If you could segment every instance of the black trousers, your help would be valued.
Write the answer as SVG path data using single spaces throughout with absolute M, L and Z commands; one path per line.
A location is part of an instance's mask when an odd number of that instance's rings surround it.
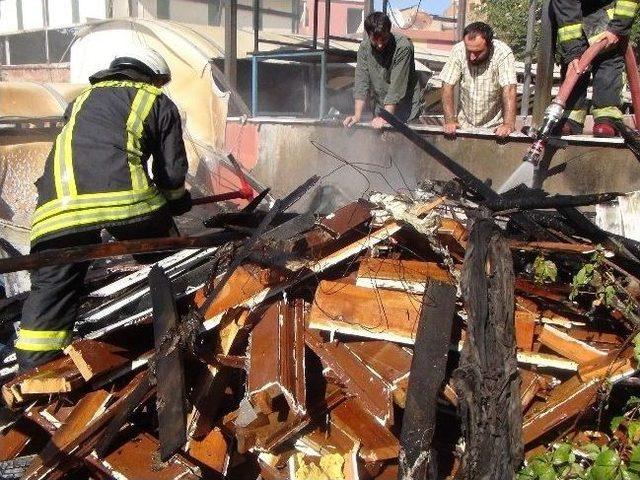
M 19 368 L 23 371 L 47 362 L 60 355 L 62 348 L 70 342 L 79 306 L 79 299 L 83 288 L 84 280 L 91 262 L 82 262 L 65 265 L 48 266 L 31 271 L 31 291 L 23 306 L 20 328 L 16 345 L 16 352 Z M 129 240 L 173 236 L 178 235 L 172 217 L 163 210 L 161 214 L 157 214 L 150 218 L 125 225 L 107 227 L 108 232 L 119 240 Z M 96 244 L 101 243 L 100 229 L 68 234 L 38 243 L 32 249 L 32 253 L 53 249 Z M 133 257 L 140 263 L 153 263 L 168 255 L 164 253 L 136 255 Z

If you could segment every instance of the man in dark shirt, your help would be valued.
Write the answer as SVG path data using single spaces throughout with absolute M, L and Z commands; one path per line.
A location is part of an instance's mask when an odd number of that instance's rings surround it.
M 392 32 L 390 19 L 383 12 L 373 12 L 365 19 L 364 26 L 367 35 L 361 43 L 357 56 L 354 93 L 355 101 L 354 115 L 347 117 L 344 122 L 344 127 L 350 127 L 360 121 L 366 101 L 370 95 L 373 102 L 374 118 L 371 125 L 381 129 L 387 122 L 376 114 L 381 107 L 395 115 L 403 121 L 408 122 L 418 118 L 420 111 L 420 88 L 414 62 L 414 46 L 408 38 Z

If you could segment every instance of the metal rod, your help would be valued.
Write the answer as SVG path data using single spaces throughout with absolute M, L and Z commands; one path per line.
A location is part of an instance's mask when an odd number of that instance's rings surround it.
M 226 0 L 225 5 L 225 75 L 230 85 L 234 90 L 237 86 L 237 0 Z
M 312 44 L 314 49 L 318 48 L 317 47 L 318 29 L 318 16 L 319 0 L 314 0 L 313 22 L 313 37 Z
M 324 0 L 325 5 L 324 26 L 324 49 L 328 49 L 330 45 L 330 30 L 331 8 L 331 0 Z
M 320 95 L 319 118 L 323 119 L 326 111 L 326 76 L 327 71 L 326 52 L 323 51 L 321 57 L 321 67 L 320 90 Z
M 252 103 L 251 101 L 252 116 L 255 117 L 257 116 L 258 108 L 258 57 L 254 55 L 252 58 Z
M 530 0 L 527 28 L 526 44 L 525 48 L 526 52 L 524 71 L 523 88 L 523 92 L 521 100 L 521 116 L 526 117 L 529 112 L 529 100 L 531 91 L 532 71 L 532 64 L 534 36 L 536 16 L 536 10 L 537 0 Z
M 253 25 L 254 49 L 253 47 L 254 52 L 259 52 L 259 18 L 260 4 L 259 0 L 253 0 L 252 5 L 253 3 L 252 11 L 253 15 L 252 16 Z

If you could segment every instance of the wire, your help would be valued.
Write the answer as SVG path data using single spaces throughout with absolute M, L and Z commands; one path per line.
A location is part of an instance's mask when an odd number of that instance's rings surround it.
M 410 25 L 406 26 L 401 26 L 394 12 L 394 9 L 391 0 L 387 0 L 390 7 L 389 11 L 395 22 L 401 30 L 408 30 L 412 28 L 417 20 L 418 13 L 420 12 L 420 8 L 422 0 L 419 0 L 416 6 L 415 5 L 416 10 Z M 404 21 L 404 14 L 403 19 Z

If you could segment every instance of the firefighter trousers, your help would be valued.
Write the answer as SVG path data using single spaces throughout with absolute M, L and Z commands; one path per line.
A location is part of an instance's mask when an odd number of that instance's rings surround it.
M 80 296 L 84 287 L 84 280 L 91 262 L 72 263 L 74 264 L 47 266 L 31 271 L 31 291 L 23 306 L 20 328 L 16 345 L 16 354 L 20 371 L 24 371 L 47 362 L 60 355 L 63 348 L 71 342 L 75 321 L 78 313 Z M 172 217 L 162 208 L 156 215 L 141 221 L 124 225 L 107 227 L 107 231 L 118 240 L 129 240 L 173 236 L 178 235 Z M 32 249 L 32 253 L 54 249 L 97 244 L 101 243 L 101 228 L 69 234 L 37 243 Z M 168 254 L 162 253 L 133 256 L 140 263 L 151 263 L 159 260 Z
M 572 93 L 567 100 L 566 109 L 569 113 L 569 117 L 582 125 L 588 110 L 587 90 L 591 75 L 593 84 L 593 89 L 591 105 L 594 120 L 605 117 L 615 119 L 621 118 L 622 114 L 620 107 L 622 102 L 621 93 L 623 88 L 624 56 L 619 49 L 605 52 L 597 57 L 592 64 L 591 73 L 587 72 L 580 77 Z M 562 66 L 562 77 L 566 74 L 567 64 Z

